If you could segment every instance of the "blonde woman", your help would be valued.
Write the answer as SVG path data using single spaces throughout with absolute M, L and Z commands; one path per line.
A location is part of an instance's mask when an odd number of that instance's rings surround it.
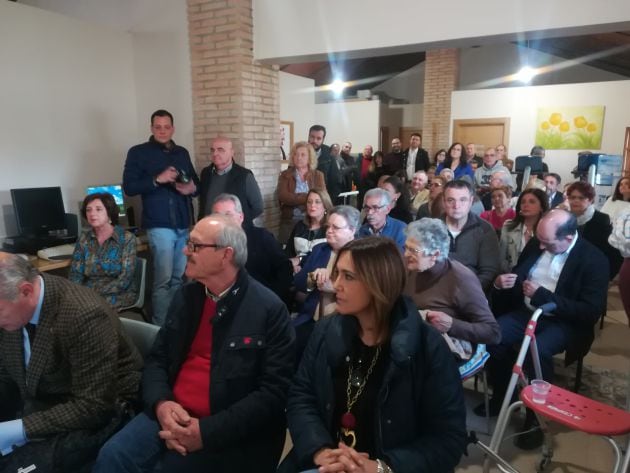
M 326 189 L 323 172 L 317 171 L 317 160 L 314 149 L 306 142 L 302 141 L 297 143 L 292 147 L 290 157 L 290 166 L 280 174 L 277 189 L 281 215 L 280 222 L 279 242 L 286 244 L 291 231 L 297 222 L 304 219 L 306 210 L 306 203 L 308 192 L 311 188 Z

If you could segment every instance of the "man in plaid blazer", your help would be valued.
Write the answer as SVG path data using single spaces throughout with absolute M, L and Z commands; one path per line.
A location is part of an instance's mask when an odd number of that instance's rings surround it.
M 63 278 L 39 273 L 29 264 L 17 256 L 0 252 L 0 400 L 0 471 L 14 471 L 12 466 L 28 468 L 33 463 L 41 472 L 49 469 L 67 471 L 95 456 L 100 446 L 121 422 L 121 403 L 136 400 L 143 362 L 135 348 L 122 333 L 117 317 L 104 300 L 91 290 L 74 284 Z

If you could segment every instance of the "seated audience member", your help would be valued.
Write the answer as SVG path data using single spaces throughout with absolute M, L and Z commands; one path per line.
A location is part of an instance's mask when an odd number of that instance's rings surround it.
M 112 306 L 118 309 L 132 304 L 137 299 L 137 294 L 132 285 L 134 277 L 136 262 L 136 237 L 118 225 L 119 210 L 112 195 L 108 193 L 96 193 L 86 196 L 82 204 L 81 213 L 91 227 L 81 235 L 75 246 L 70 269 L 69 279 L 74 282 L 92 288 L 105 299 Z
M 570 207 L 570 211 L 577 217 L 578 227 L 581 236 L 598 248 L 608 258 L 610 274 L 610 281 L 614 278 L 618 272 L 623 260 L 619 251 L 608 244 L 608 238 L 613 230 L 608 215 L 596 210 L 593 204 L 595 197 L 595 190 L 589 183 L 577 181 L 568 186 L 567 193 Z
M 427 171 L 427 175 L 429 182 L 436 176 L 436 171 L 437 167 L 435 165 L 431 165 Z
M 390 238 L 396 242 L 402 253 L 405 240 L 404 231 L 406 224 L 401 221 L 389 216 L 392 200 L 390 194 L 386 191 L 378 187 L 367 192 L 365 196 L 363 210 L 366 215 L 366 222 L 359 228 L 358 237 L 363 237 L 373 235 L 386 237 Z
M 474 173 L 470 164 L 467 160 L 464 151 L 463 145 L 460 143 L 453 143 L 448 150 L 447 155 L 443 163 L 437 166 L 436 173 L 439 174 L 445 168 L 451 169 L 454 174 L 454 179 L 461 179 L 463 178 L 472 184 L 474 177 Z
M 454 175 L 453 171 L 449 168 L 444 168 L 439 172 L 439 176 L 441 177 L 447 182 L 454 180 Z
M 279 472 L 302 471 L 319 467 L 324 471 L 417 473 L 421 472 L 444 473 L 452 471 L 458 463 L 466 445 L 465 408 L 460 378 L 453 357 L 438 333 L 422 322 L 413 303 L 402 295 L 405 284 L 405 267 L 396 245 L 388 239 L 371 237 L 353 241 L 342 248 L 333 270 L 333 286 L 337 294 L 337 313 L 317 323 L 290 389 L 287 416 L 293 449 L 279 468 Z
M 618 285 L 621 298 L 628 321 L 630 326 L 630 208 L 629 208 L 618 213 L 617 218 L 613 226 L 613 231 L 609 238 L 609 243 L 620 252 L 624 260 L 619 272 Z
M 476 154 L 476 146 L 473 142 L 466 143 L 465 151 L 464 155 L 468 163 L 475 167 L 473 167 L 474 170 L 483 165 L 483 161 L 481 157 Z
M 529 241 L 535 234 L 537 225 L 542 216 L 548 209 L 548 201 L 545 193 L 539 189 L 526 189 L 518 198 L 516 206 L 514 219 L 505 222 L 500 234 L 499 249 L 500 268 L 501 272 L 509 272 L 516 264 L 521 253 Z
M 557 189 L 561 183 L 561 177 L 556 173 L 549 173 L 544 176 L 545 190 L 548 197 L 548 204 L 550 209 L 555 207 L 560 204 L 564 201 L 564 197 L 562 193 Z
M 496 233 L 490 224 L 471 212 L 474 196 L 474 190 L 468 182 L 459 180 L 446 183 L 443 195 L 445 213 L 444 220 L 448 229 L 451 244 L 450 251 L 451 258 L 463 264 L 472 270 L 477 276 L 484 291 L 488 291 L 494 279 L 499 272 L 498 243 Z
M 508 187 L 513 190 L 512 181 L 513 183 L 511 174 L 504 169 L 493 172 L 490 179 L 490 190 L 502 187 Z M 493 205 L 491 193 L 487 192 L 481 197 L 481 201 L 485 210 L 491 210 Z M 516 202 L 516 197 L 519 193 L 518 190 L 512 192 L 512 199 L 510 202 L 510 207 L 514 207 Z
M 417 220 L 427 217 L 437 218 L 441 218 L 444 210 L 443 204 L 442 193 L 446 182 L 441 176 L 436 176 L 430 181 L 429 188 L 429 199 L 427 203 L 421 205 L 416 215 Z
M 483 161 L 483 165 L 477 168 L 474 175 L 474 184 L 477 190 L 477 194 L 480 196 L 490 191 L 490 183 L 492 174 L 498 171 L 510 172 L 503 165 L 498 156 L 494 148 L 487 148 L 484 152 Z
M 279 240 L 281 244 L 286 244 L 291 231 L 296 223 L 304 219 L 306 202 L 308 191 L 312 188 L 326 189 L 323 172 L 317 170 L 317 160 L 313 146 L 303 141 L 295 144 L 291 150 L 289 167 L 279 175 L 277 191 L 280 207 L 280 221 Z
M 487 365 L 494 390 L 490 406 L 491 415 L 497 415 L 506 391 L 516 356 L 516 350 L 523 339 L 526 326 L 534 309 L 548 303 L 555 303 L 557 307 L 552 314 L 541 316 L 536 327 L 536 336 L 543 378 L 549 381 L 553 380 L 553 356 L 566 350 L 569 360 L 585 343 L 593 340 L 593 327 L 605 309 L 608 284 L 608 262 L 601 252 L 577 233 L 577 218 L 566 210 L 552 209 L 541 219 L 536 229 L 536 240 L 528 244 L 512 273 L 499 275 L 494 282 L 493 304 L 502 335 L 502 343 L 487 347 L 491 355 Z M 483 415 L 485 410 L 482 405 L 474 411 L 479 415 Z M 543 439 L 536 437 L 534 445 Z
M 296 299 L 301 302 L 297 309 L 298 314 L 292 323 L 296 328 L 298 360 L 307 342 L 314 324 L 322 315 L 328 315 L 335 310 L 335 297 L 330 278 L 331 270 L 339 250 L 348 242 L 353 240 L 359 224 L 360 212 L 351 206 L 337 206 L 332 209 L 329 218 L 326 234 L 326 242 L 316 246 L 309 256 L 305 259 L 302 269 L 294 277 L 294 283 L 297 294 Z
M 443 163 L 446 157 L 447 153 L 448 152 L 444 149 L 440 149 L 435 153 L 434 158 L 432 164 L 436 167 Z
M 57 276 L 41 274 L 21 257 L 0 252 L 0 408 L 0 471 L 11 472 L 36 470 L 55 472 L 78 471 L 95 458 L 100 446 L 128 419 L 123 404 L 136 403 L 142 366 L 142 360 L 136 349 L 122 333 L 118 316 L 106 302 L 93 291 Z
M 509 172 L 512 172 L 514 164 L 513 160 L 508 158 L 506 149 L 505 145 L 501 144 L 495 147 L 498 159 L 502 162 L 503 166 L 507 168 Z
M 630 208 L 630 177 L 622 177 L 616 184 L 613 194 L 609 197 L 601 208 L 601 212 L 609 215 L 611 222 L 615 222 L 617 217 L 623 212 Z
M 288 240 L 285 251 L 289 257 L 293 267 L 294 272 L 299 271 L 301 260 L 311 252 L 314 246 L 325 241 L 325 235 L 326 215 L 333 207 L 328 193 L 324 189 L 313 188 L 308 191 L 306 202 L 306 211 L 303 220 L 297 222 L 294 227 Z
M 383 183 L 379 184 L 379 188 L 383 189 L 389 193 L 392 200 L 391 207 L 389 214 L 391 217 L 409 224 L 412 219 L 408 193 L 406 186 L 397 176 L 389 176 Z
M 408 272 L 407 284 L 404 293 L 412 299 L 418 309 L 426 311 L 426 321 L 440 332 L 456 338 L 473 343 L 496 344 L 501 340 L 499 327 L 489 307 L 487 299 L 476 276 L 470 269 L 458 262 L 448 258 L 450 243 L 448 231 L 444 223 L 438 219 L 426 218 L 409 224 L 406 231 L 407 237 L 404 256 Z
M 515 219 L 515 210 L 510 207 L 510 202 L 512 194 L 511 188 L 507 186 L 496 188 L 491 189 L 491 198 L 493 206 L 492 210 L 485 210 L 479 216 L 490 223 L 499 235 L 506 220 Z
M 142 389 L 145 411 L 135 417 L 102 447 L 94 473 L 153 471 L 157 468 L 164 472 L 219 472 L 275 471 L 285 440 L 285 410 L 286 396 L 294 365 L 294 337 L 285 305 L 269 290 L 248 275 L 244 268 L 247 257 L 246 235 L 241 228 L 225 216 L 211 215 L 196 223 L 185 250 L 187 258 L 185 275 L 193 281 L 179 289 L 169 307 L 167 321 L 159 333 L 148 357 L 142 379 Z
M 212 213 L 226 216 L 243 229 L 247 238 L 247 259 L 245 267 L 250 276 L 274 292 L 279 298 L 285 302 L 289 300 L 289 290 L 292 284 L 292 267 L 288 258 L 273 234 L 264 228 L 257 227 L 244 221 L 244 214 L 240 200 L 235 194 L 219 194 L 212 205 Z
M 417 171 L 414 175 L 411 181 L 410 192 L 410 209 L 412 216 L 416 215 L 421 205 L 429 201 L 428 177 L 425 171 Z

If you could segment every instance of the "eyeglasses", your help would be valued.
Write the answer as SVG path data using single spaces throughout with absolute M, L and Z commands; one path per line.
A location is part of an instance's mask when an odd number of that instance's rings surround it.
M 569 195 L 568 198 L 570 200 L 581 200 L 579 201 L 590 200 L 585 196 L 579 195 L 575 195 Z
M 411 253 L 420 254 L 424 253 L 424 249 L 418 248 L 414 248 L 407 245 L 404 245 L 404 251 L 407 251 Z
M 377 212 L 381 210 L 387 206 L 385 205 L 381 205 L 379 206 L 364 206 L 363 205 L 362 210 L 368 213 L 371 211 L 373 212 Z
M 223 246 L 216 244 L 209 244 L 197 243 L 193 242 L 189 239 L 186 243 L 186 247 L 189 252 L 194 253 L 198 252 L 199 249 L 206 248 L 213 248 L 218 249 L 223 248 Z

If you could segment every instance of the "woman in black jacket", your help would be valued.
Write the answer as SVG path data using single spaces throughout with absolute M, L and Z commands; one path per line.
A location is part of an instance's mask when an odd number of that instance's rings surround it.
M 571 212 L 577 217 L 579 234 L 599 249 L 607 257 L 609 264 L 609 279 L 612 280 L 618 273 L 623 259 L 619 251 L 608 243 L 608 239 L 612 231 L 612 225 L 608 215 L 595 209 L 594 205 L 594 200 L 596 195 L 595 190 L 591 184 L 579 181 L 569 185 L 566 192 L 567 194 Z
M 289 394 L 287 416 L 294 448 L 279 471 L 302 471 L 318 467 L 331 471 L 343 470 L 357 472 L 393 471 L 397 473 L 436 473 L 452 471 L 458 463 L 466 445 L 465 410 L 460 378 L 452 355 L 438 333 L 423 322 L 412 302 L 401 296 L 406 280 L 404 264 L 397 245 L 386 237 L 369 237 L 349 242 L 341 249 L 333 271 L 334 286 L 337 294 L 337 314 L 319 321 L 311 337 Z

